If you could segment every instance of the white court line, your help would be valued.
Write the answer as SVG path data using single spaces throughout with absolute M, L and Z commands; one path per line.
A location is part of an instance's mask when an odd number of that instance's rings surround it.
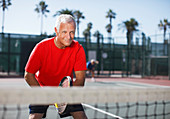
M 136 83 L 132 82 L 134 83 L 130 82 L 123 81 L 117 84 L 119 86 L 130 87 L 143 88 L 150 86 L 151 87 L 156 87 L 158 86 L 152 85 L 148 85 L 137 83 Z M 124 83 L 126 84 L 123 84 Z
M 120 119 L 124 119 L 121 117 L 117 116 L 113 114 L 100 109 L 94 107 L 90 105 L 82 103 L 83 106 L 87 107 L 100 112 L 108 115 L 115 118 Z
M 126 81 L 119 81 L 122 82 L 129 84 L 133 84 L 130 86 L 134 87 L 132 86 L 137 87 L 147 86 L 156 87 L 161 87 L 159 88 L 163 87 L 161 88 L 168 87 L 170 86 L 166 86 L 155 84 L 149 84 L 140 82 L 136 82 Z M 135 85 L 142 85 L 140 86 L 133 86 Z M 125 83 L 124 85 L 126 85 Z M 128 84 L 128 86 L 129 86 L 129 85 Z
M 139 82 L 123 81 L 99 81 L 102 82 L 112 83 L 113 82 L 117 84 L 117 86 L 130 87 L 138 87 L 136 88 L 144 87 L 144 88 L 149 86 L 154 87 L 161 87 L 159 88 L 163 87 L 162 88 L 168 87 L 170 86 L 166 86 L 155 84 L 150 84 Z M 125 84 L 122 83 L 127 83 Z

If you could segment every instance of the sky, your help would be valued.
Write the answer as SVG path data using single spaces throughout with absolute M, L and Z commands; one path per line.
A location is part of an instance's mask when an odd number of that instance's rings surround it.
M 118 29 L 118 24 L 121 24 L 123 21 L 130 20 L 130 18 L 134 18 L 138 21 L 139 25 L 138 29 L 146 34 L 146 36 L 163 33 L 163 31 L 158 28 L 158 23 L 159 25 L 160 20 L 167 19 L 170 21 L 170 0 L 44 0 L 48 6 L 47 10 L 50 10 L 50 13 L 47 13 L 47 17 L 44 17 L 43 27 L 43 31 L 50 35 L 54 33 L 54 28 L 55 22 L 57 17 L 53 17 L 54 14 L 62 9 L 77 10 L 81 11 L 85 17 L 85 19 L 82 19 L 80 25 L 80 37 L 84 36 L 82 35 L 83 31 L 87 28 L 87 24 L 90 22 L 93 24 L 91 32 L 93 35 L 97 30 L 101 33 L 106 37 L 108 36 L 105 27 L 109 23 L 109 19 L 106 18 L 107 10 L 112 9 L 116 14 L 116 19 L 112 19 L 112 27 L 113 25 L 112 36 L 115 37 L 126 37 L 126 32 Z M 5 12 L 5 20 L 4 33 L 8 33 L 31 34 L 40 35 L 40 15 L 33 10 L 37 7 L 36 6 L 41 0 L 11 0 L 12 4 Z M 0 16 L 0 32 L 2 32 L 1 25 L 2 27 L 2 9 L 1 7 Z

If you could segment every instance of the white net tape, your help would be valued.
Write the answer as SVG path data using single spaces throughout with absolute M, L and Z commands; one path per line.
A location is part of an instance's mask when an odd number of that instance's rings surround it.
M 39 88 L 41 87 L 27 88 L 2 88 L 4 87 L 0 88 L 0 104 L 47 104 L 51 104 L 56 102 L 61 103 L 65 102 L 70 103 L 95 103 L 116 102 L 127 102 L 156 101 L 160 101 L 164 100 L 165 101 L 169 101 L 170 99 L 170 88 L 119 88 L 114 88 L 110 87 L 106 88 L 100 87 L 83 87 L 85 88 L 80 87 L 64 88 L 51 87 L 47 87 Z

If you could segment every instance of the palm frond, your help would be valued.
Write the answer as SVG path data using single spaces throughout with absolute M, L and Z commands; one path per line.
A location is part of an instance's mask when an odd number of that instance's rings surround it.
M 116 17 L 116 13 L 114 12 L 110 9 L 109 10 L 107 13 L 106 18 L 111 18 L 115 19 Z
M 67 9 L 61 9 L 61 10 L 56 12 L 53 16 L 54 17 L 55 17 L 62 14 L 69 14 L 73 16 L 73 10 L 70 10 L 66 8 Z

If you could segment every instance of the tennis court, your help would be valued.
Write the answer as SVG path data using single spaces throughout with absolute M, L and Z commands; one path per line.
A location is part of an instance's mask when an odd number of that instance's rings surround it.
M 123 118 L 136 119 L 136 118 L 141 119 L 147 119 L 145 118 L 152 119 L 169 119 L 170 117 L 170 102 L 167 101 L 165 107 L 165 102 L 163 101 L 158 100 L 158 102 L 145 101 L 143 102 L 127 102 L 129 103 L 122 102 L 118 103 L 112 102 L 96 104 L 92 103 L 89 102 L 88 104 L 84 103 L 84 107 L 86 111 L 87 116 L 91 119 L 110 119 L 119 118 L 119 119 Z M 86 79 L 85 87 L 99 87 L 99 89 L 104 88 L 108 87 L 107 88 L 125 89 L 130 88 L 134 90 L 149 88 L 154 88 L 152 89 L 161 88 L 167 88 L 167 90 L 169 90 L 170 82 L 169 80 L 161 80 L 134 78 L 96 78 L 96 81 L 94 82 L 89 78 Z M 0 108 L 0 118 L 3 119 L 23 119 L 28 118 L 28 105 L 22 105 L 22 106 L 15 104 L 17 105 L 1 105 Z M 1 78 L 0 81 L 0 88 L 2 88 L 9 87 L 7 88 L 10 92 L 12 88 L 18 87 L 22 88 L 26 87 L 29 87 L 25 82 L 23 78 Z M 54 106 L 50 106 L 47 113 L 47 119 L 59 119 L 59 117 L 56 110 Z M 98 93 L 102 92 L 102 90 L 98 90 Z M 89 101 L 90 99 L 92 97 L 89 97 Z M 71 119 L 69 118 L 71 117 L 67 118 L 65 119 Z M 93 102 L 93 99 L 90 100 Z
M 155 87 L 160 86 L 170 86 L 170 82 L 167 77 L 163 79 L 161 78 L 157 79 L 157 77 L 151 78 L 153 79 L 141 78 L 119 78 L 121 77 L 117 78 L 113 77 L 114 78 L 108 77 L 103 77 L 101 78 L 95 78 L 96 82 L 91 81 L 90 78 L 86 78 L 86 82 L 85 86 L 110 86 L 114 87 L 116 86 L 120 87 L 124 86 L 127 87 L 131 86 L 133 87 L 137 86 L 146 87 L 151 86 Z M 22 87 L 28 86 L 25 82 L 24 78 L 0 78 L 0 87 L 7 86 L 7 87 L 10 86 L 16 87 L 17 86 L 24 86 Z

